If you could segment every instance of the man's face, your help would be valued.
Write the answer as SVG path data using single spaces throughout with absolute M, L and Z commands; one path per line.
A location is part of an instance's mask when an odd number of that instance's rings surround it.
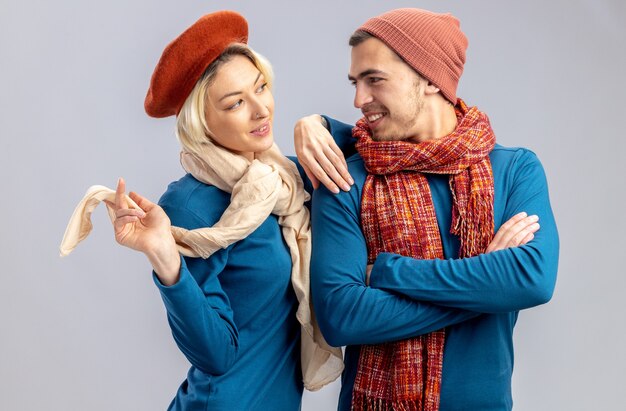
M 409 66 L 388 47 L 381 41 L 376 38 L 370 38 L 352 48 L 352 57 L 349 78 L 355 87 L 355 96 L 354 103 L 355 107 L 360 109 L 367 120 L 372 132 L 373 139 L 379 141 L 397 140 L 397 141 L 410 139 L 418 134 L 418 118 L 424 104 L 424 80 Z

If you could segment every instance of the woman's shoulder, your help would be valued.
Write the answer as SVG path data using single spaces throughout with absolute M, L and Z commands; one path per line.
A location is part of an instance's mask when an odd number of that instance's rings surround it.
M 180 226 L 190 229 L 202 227 L 211 226 L 217 222 L 230 202 L 230 194 L 221 190 L 215 186 L 209 185 L 199 181 L 189 174 L 187 174 L 180 179 L 169 184 L 167 189 L 160 199 L 159 204 L 166 212 L 171 220 L 173 225 Z

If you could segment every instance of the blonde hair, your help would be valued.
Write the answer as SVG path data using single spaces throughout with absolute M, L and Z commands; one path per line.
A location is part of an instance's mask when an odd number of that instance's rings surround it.
M 199 154 L 201 147 L 214 134 L 207 125 L 205 114 L 205 106 L 207 90 L 214 81 L 220 67 L 231 60 L 234 56 L 241 55 L 248 58 L 263 75 L 268 86 L 271 90 L 273 78 L 272 67 L 267 59 L 251 49 L 248 45 L 241 43 L 233 43 L 226 48 L 207 68 L 194 87 L 184 103 L 176 119 L 176 135 L 183 149 L 194 154 Z

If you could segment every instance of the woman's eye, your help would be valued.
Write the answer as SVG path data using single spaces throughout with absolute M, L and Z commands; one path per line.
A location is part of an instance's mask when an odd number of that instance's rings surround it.
M 227 108 L 227 110 L 232 110 L 237 108 L 242 104 L 243 100 L 240 99 L 235 103 Z
M 263 83 L 257 90 L 257 93 L 261 93 L 262 92 L 266 89 L 267 85 L 267 83 Z

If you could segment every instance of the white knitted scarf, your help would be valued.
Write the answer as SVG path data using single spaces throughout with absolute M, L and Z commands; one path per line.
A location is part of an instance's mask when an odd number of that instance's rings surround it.
M 313 314 L 310 298 L 310 286 L 309 265 L 311 253 L 311 235 L 309 213 L 304 203 L 310 197 L 304 190 L 302 180 L 294 163 L 284 156 L 275 144 L 269 149 L 256 155 L 252 163 L 242 156 L 206 141 L 198 155 L 183 151 L 180 157 L 184 169 L 200 181 L 231 193 L 231 201 L 218 222 L 211 227 L 190 230 L 172 226 L 172 232 L 180 253 L 186 256 L 207 258 L 216 251 L 245 238 L 262 224 L 271 213 L 277 215 L 284 239 L 289 248 L 292 261 L 291 281 L 299 303 L 296 316 L 301 325 L 301 361 L 304 385 L 309 391 L 314 391 L 335 380 L 343 371 L 342 349 L 329 346 L 323 337 Z M 102 186 L 92 186 L 75 209 L 68 225 L 60 248 L 62 256 L 69 254 L 91 231 L 90 215 L 102 200 L 114 201 L 115 191 Z M 128 196 L 130 207 L 139 208 Z M 113 211 L 107 206 L 110 218 L 115 218 Z

